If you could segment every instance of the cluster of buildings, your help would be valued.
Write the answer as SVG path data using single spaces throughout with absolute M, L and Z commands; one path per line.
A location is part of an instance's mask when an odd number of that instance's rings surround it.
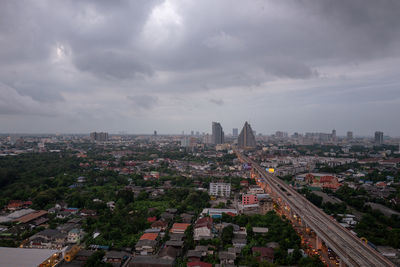
M 279 176 L 294 175 L 313 171 L 318 165 L 325 165 L 331 167 L 335 167 L 356 162 L 356 159 L 350 158 L 318 157 L 320 156 L 273 156 L 264 158 L 260 165 L 267 168 L 274 168 L 275 175 Z
M 91 132 L 90 135 L 90 139 L 93 141 L 103 142 L 108 141 L 109 137 L 107 132 Z

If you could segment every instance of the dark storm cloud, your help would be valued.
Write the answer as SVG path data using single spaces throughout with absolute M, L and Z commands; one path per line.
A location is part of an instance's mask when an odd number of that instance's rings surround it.
M 327 0 L 321 1 L 309 0 L 295 1 L 306 10 L 310 16 L 315 16 L 319 19 L 328 22 L 332 31 L 327 33 L 334 33 L 337 40 L 334 44 L 343 50 L 347 49 L 348 53 L 346 55 L 352 58 L 354 57 L 369 58 L 377 56 L 387 56 L 393 53 L 399 52 L 399 37 L 400 20 L 398 19 L 400 15 L 400 1 L 392 0 L 375 1 L 373 0 L 358 0 L 344 1 Z

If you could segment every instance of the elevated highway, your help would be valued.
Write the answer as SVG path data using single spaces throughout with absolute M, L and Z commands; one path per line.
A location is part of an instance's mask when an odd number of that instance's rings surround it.
M 395 265 L 375 250 L 361 241 L 358 237 L 355 236 L 333 219 L 313 204 L 291 187 L 278 178 L 273 175 L 268 173 L 255 162 L 236 150 L 237 157 L 243 162 L 251 163 L 252 167 L 260 176 L 265 189 L 279 202 L 283 203 L 291 216 L 301 218 L 301 223 L 310 228 L 315 232 L 317 236 L 339 256 L 341 260 L 341 264 L 345 264 L 348 266 L 377 266 L 382 267 Z

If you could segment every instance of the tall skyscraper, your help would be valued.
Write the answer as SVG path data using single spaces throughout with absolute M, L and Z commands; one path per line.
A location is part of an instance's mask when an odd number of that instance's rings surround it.
M 212 122 L 212 143 L 215 144 L 220 144 L 224 143 L 224 133 L 221 124 L 217 122 Z
M 383 132 L 379 131 L 376 131 L 375 134 L 375 144 L 381 145 L 382 143 L 383 145 Z
M 234 138 L 238 137 L 238 128 L 233 128 L 232 131 L 233 137 L 236 137 Z
M 348 140 L 352 140 L 353 138 L 353 132 L 352 131 L 348 131 L 347 134 L 347 138 Z
M 253 131 L 249 123 L 246 121 L 240 134 L 238 138 L 238 147 L 241 148 L 255 148 L 256 146 L 255 136 Z

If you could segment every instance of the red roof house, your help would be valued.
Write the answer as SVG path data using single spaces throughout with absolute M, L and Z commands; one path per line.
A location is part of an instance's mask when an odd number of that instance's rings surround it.
M 158 219 L 155 217 L 148 217 L 147 220 L 147 222 L 152 223 L 156 221 Z
M 192 262 L 188 262 L 187 265 L 189 267 L 212 267 L 212 264 L 204 262 L 198 261 L 194 261 Z

